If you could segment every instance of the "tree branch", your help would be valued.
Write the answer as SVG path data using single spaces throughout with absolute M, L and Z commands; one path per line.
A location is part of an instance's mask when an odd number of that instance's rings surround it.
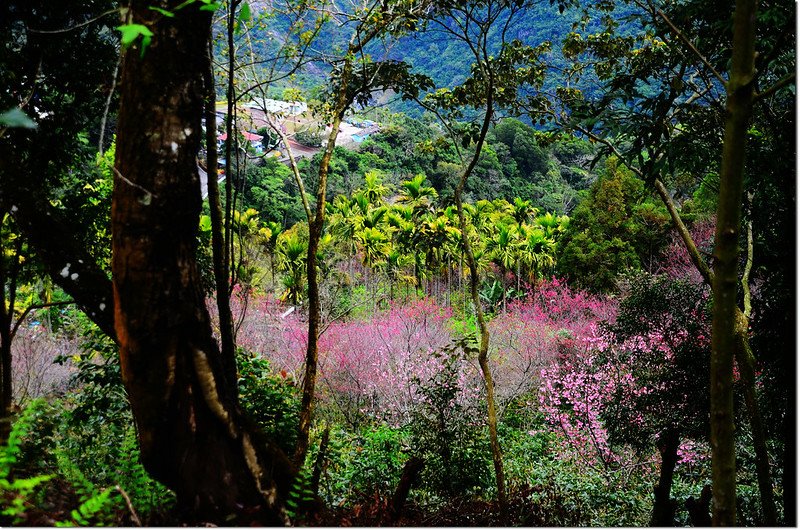
M 67 301 L 53 302 L 36 304 L 32 304 L 25 309 L 12 328 L 10 335 L 10 339 L 12 342 L 19 328 L 29 313 L 34 310 L 50 307 L 69 305 L 76 303 L 73 299 Z
M 753 102 L 755 103 L 767 98 L 781 89 L 794 82 L 796 76 L 795 72 L 792 72 L 768 88 L 761 92 L 755 94 L 753 98 Z
M 710 71 L 720 82 L 723 86 L 727 86 L 727 82 L 722 76 L 710 63 L 708 60 L 682 32 L 678 29 L 667 15 L 660 9 L 654 8 L 655 13 L 669 26 L 672 31 L 695 55 Z

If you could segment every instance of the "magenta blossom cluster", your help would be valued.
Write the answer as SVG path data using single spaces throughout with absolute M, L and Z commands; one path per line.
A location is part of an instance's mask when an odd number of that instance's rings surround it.
M 337 408 L 347 418 L 365 417 L 400 425 L 408 423 L 415 408 L 425 399 L 420 390 L 421 385 L 430 384 L 443 369 L 454 335 L 451 329 L 452 310 L 437 305 L 434 301 L 426 299 L 404 305 L 392 304 L 388 310 L 373 314 L 370 320 L 341 320 L 328 324 L 319 340 L 318 397 L 322 403 Z M 249 350 L 259 352 L 271 361 L 274 369 L 283 371 L 300 382 L 307 343 L 307 324 L 298 313 L 268 297 L 258 297 L 248 301 L 246 313 L 242 316 L 243 304 L 241 298 L 232 305 L 234 313 L 241 322 L 237 335 L 237 344 Z M 483 391 L 479 373 L 474 362 L 461 356 L 456 362 L 455 372 L 458 398 L 466 403 L 473 403 Z

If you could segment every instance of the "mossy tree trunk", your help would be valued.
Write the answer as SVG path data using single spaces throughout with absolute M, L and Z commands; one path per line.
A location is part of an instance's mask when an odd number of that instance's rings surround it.
M 712 484 L 713 501 L 712 521 L 715 526 L 734 526 L 736 522 L 736 477 L 733 406 L 733 363 L 735 350 L 739 347 L 737 333 L 737 302 L 739 243 L 747 131 L 752 111 L 754 91 L 755 23 L 757 4 L 754 0 L 737 0 L 734 17 L 733 51 L 727 89 L 726 118 L 722 158 L 714 254 L 714 276 L 712 286 L 714 301 L 712 325 L 711 384 L 711 412 Z
M 274 446 L 261 440 L 256 430 L 246 425 L 237 401 L 237 392 L 226 373 L 226 363 L 213 336 L 196 263 L 197 235 L 201 198 L 196 158 L 201 140 L 200 119 L 203 113 L 204 86 L 211 15 L 191 5 L 168 19 L 151 10 L 152 1 L 135 0 L 131 3 L 130 22 L 147 26 L 153 32 L 152 43 L 142 51 L 137 44 L 126 51 L 123 61 L 112 211 L 113 255 L 112 262 L 116 333 L 120 349 L 122 374 L 136 422 L 143 464 L 155 478 L 175 491 L 180 508 L 189 522 L 283 524 L 283 503 L 293 474 L 288 459 Z M 159 7 L 173 10 L 179 1 L 161 1 Z

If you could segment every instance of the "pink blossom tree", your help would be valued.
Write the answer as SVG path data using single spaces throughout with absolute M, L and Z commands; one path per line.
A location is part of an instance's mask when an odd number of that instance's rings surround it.
M 631 448 L 638 456 L 645 456 L 657 450 L 661 463 L 651 523 L 658 525 L 671 525 L 674 513 L 669 497 L 676 464 L 696 458 L 686 441 L 704 439 L 709 400 L 705 392 L 710 334 L 706 292 L 703 286 L 687 280 L 675 280 L 665 276 L 642 275 L 631 279 L 615 319 L 602 325 L 590 324 L 591 333 L 580 337 L 564 337 L 559 345 L 561 353 L 550 367 L 543 370 L 540 403 L 548 421 L 564 434 L 564 455 L 596 469 L 609 470 L 626 464 Z

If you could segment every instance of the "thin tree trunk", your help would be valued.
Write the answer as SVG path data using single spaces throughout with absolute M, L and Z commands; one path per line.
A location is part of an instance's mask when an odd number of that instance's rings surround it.
M 0 256 L 0 445 L 4 445 L 8 438 L 12 421 L 11 412 L 12 384 L 11 371 L 12 367 L 11 336 L 11 316 L 14 310 L 13 306 L 7 308 L 7 302 L 5 297 L 7 281 L 3 258 Z M 0 251 L 4 250 L 0 239 Z
M 317 497 L 319 492 L 319 488 L 321 477 L 325 467 L 325 461 L 327 457 L 327 450 L 330 438 L 330 428 L 328 425 L 323 432 L 321 439 L 318 453 L 315 462 L 311 482 L 311 490 L 314 496 Z
M 152 43 L 140 55 L 139 44 L 130 48 L 123 58 L 112 212 L 112 262 L 116 332 L 119 343 L 122 374 L 136 422 L 143 464 L 153 477 L 175 491 L 179 508 L 189 522 L 283 524 L 283 503 L 293 476 L 290 464 L 281 451 L 244 422 L 234 389 L 225 375 L 225 364 L 213 335 L 196 262 L 198 219 L 202 205 L 196 159 L 199 148 L 207 55 L 197 52 L 207 48 L 211 25 L 211 13 L 187 8 L 174 18 L 153 19 L 149 1 L 132 0 L 130 11 L 133 23 L 147 24 L 153 33 Z M 176 0 L 165 7 L 174 8 L 180 2 Z
M 4 445 L 8 439 L 11 427 L 12 419 L 12 399 L 13 395 L 12 376 L 12 357 L 10 335 L 10 331 L 6 324 L 6 316 L 0 312 L 0 318 L 2 318 L 2 327 L 0 330 L 0 382 L 2 395 L 0 401 L 0 445 Z M 0 295 L 0 303 L 6 302 Z
M 737 306 L 734 311 L 736 343 L 734 355 L 743 383 L 746 403 L 756 457 L 756 471 L 763 511 L 765 515 L 765 524 L 773 526 L 777 523 L 777 519 L 768 453 L 761 414 L 759 409 L 755 384 L 755 360 L 750 347 L 749 334 L 749 317 Z M 655 179 L 656 189 L 663 202 L 667 207 L 675 227 L 682 239 L 692 262 L 707 284 L 713 286 L 715 275 L 702 258 L 688 230 L 681 219 L 666 189 L 660 179 Z M 746 290 L 745 292 L 746 307 L 750 305 Z M 746 277 L 741 280 L 746 283 Z M 750 245 L 747 252 L 750 253 Z M 749 255 L 748 260 L 753 258 Z
M 121 62 L 121 57 L 115 66 L 112 76 L 112 82 L 106 102 L 103 113 L 99 129 L 100 129 L 98 144 L 98 153 L 102 156 L 104 152 L 104 143 L 107 119 L 114 93 L 116 89 L 117 79 Z
M 504 312 L 506 311 L 507 299 L 506 278 L 507 272 L 504 266 L 501 265 L 501 277 L 502 299 L 502 307 Z
M 22 247 L 22 239 L 17 237 L 17 242 L 11 254 L 11 270 L 5 270 L 4 257 L 0 254 L 0 298 L 0 444 L 4 444 L 7 440 L 11 430 L 13 393 L 12 353 L 11 349 L 14 332 L 13 324 Z M 3 243 L 0 239 L 0 252 L 4 251 Z M 8 297 L 6 300 L 6 286 L 8 286 Z
M 777 515 L 769 463 L 769 455 L 755 389 L 755 360 L 751 351 L 747 334 L 747 321 L 742 311 L 736 311 L 737 322 L 736 329 L 736 349 L 735 353 L 736 361 L 744 385 L 745 402 L 749 417 L 753 439 L 753 445 L 756 455 L 755 462 L 764 519 L 763 523 L 767 526 L 777 526 Z
M 505 522 L 507 515 L 507 506 L 502 453 L 497 434 L 497 416 L 494 392 L 494 385 L 491 371 L 488 361 L 489 333 L 480 301 L 478 290 L 479 282 L 477 266 L 468 235 L 466 218 L 463 207 L 462 194 L 468 178 L 479 160 L 483 144 L 490 125 L 493 107 L 493 99 L 490 91 L 486 106 L 486 113 L 472 160 L 461 176 L 459 183 L 455 190 L 454 196 L 461 230 L 463 247 L 470 273 L 470 292 L 477 319 L 480 335 L 478 361 L 483 375 L 487 399 L 487 417 L 490 436 L 490 442 L 501 514 L 501 522 Z
M 734 30 L 731 69 L 727 86 L 727 114 L 723 148 L 714 257 L 714 264 L 711 375 L 711 438 L 712 456 L 713 524 L 719 526 L 734 526 L 736 522 L 736 475 L 733 412 L 733 364 L 734 352 L 738 346 L 736 333 L 737 323 L 738 249 L 747 131 L 751 115 L 754 91 L 755 19 L 757 4 L 754 0 L 737 0 L 734 16 Z
M 299 467 L 303 465 L 308 448 L 310 427 L 312 418 L 318 359 L 318 340 L 321 327 L 321 305 L 317 265 L 317 254 L 321 237 L 323 232 L 328 171 L 340 125 L 347 105 L 347 87 L 352 70 L 352 60 L 347 59 L 343 67 L 341 83 L 342 87 L 339 94 L 331 132 L 321 160 L 318 175 L 318 187 L 316 195 L 316 215 L 313 222 L 309 223 L 309 239 L 307 257 L 307 267 L 309 314 L 308 341 L 305 363 L 305 371 L 299 419 L 298 440 L 293 459 L 295 465 Z
M 227 110 L 225 122 L 226 133 L 225 152 L 225 187 L 224 224 L 224 242 L 223 261 L 227 270 L 226 274 L 231 282 L 226 290 L 230 293 L 235 273 L 233 269 L 233 238 L 232 225 L 234 204 L 233 199 L 234 194 L 233 185 L 233 157 L 237 159 L 236 171 L 239 172 L 237 141 L 238 125 L 235 120 L 236 107 L 235 102 L 236 97 L 235 82 L 235 57 L 236 51 L 234 35 L 235 31 L 236 10 L 242 0 L 230 0 L 226 20 L 227 43 L 228 49 L 228 72 L 226 92 L 226 102 Z
M 674 525 L 675 508 L 670 496 L 673 480 L 674 470 L 678 460 L 678 450 L 680 443 L 678 432 L 674 430 L 667 430 L 660 438 L 658 442 L 661 459 L 661 466 L 658 484 L 654 488 L 654 505 L 650 523 L 650 526 L 670 527 Z
M 767 450 L 758 447 L 764 438 L 760 413 L 757 406 L 748 406 L 748 413 L 754 440 L 756 454 L 758 479 L 763 509 L 767 519 L 771 519 L 771 514 L 775 513 L 774 500 L 770 503 L 769 499 L 773 498 Z M 715 275 L 702 258 L 688 230 L 682 221 L 666 189 L 660 179 L 655 178 L 654 183 L 657 192 L 667 208 L 674 225 L 682 239 L 692 262 L 707 284 L 714 286 Z M 734 353 L 746 386 L 745 392 L 752 397 L 745 400 L 757 403 L 754 379 L 745 373 L 753 362 L 751 353 L 749 359 L 746 352 L 750 352 L 747 319 L 742 317 L 742 310 L 735 306 L 733 319 L 739 344 Z M 748 92 L 747 115 L 752 111 L 753 93 L 752 80 L 755 72 L 751 71 L 749 76 L 743 76 L 747 82 L 742 84 L 740 75 L 739 88 Z M 590 137 L 603 143 L 619 156 L 618 152 L 612 144 L 584 129 L 579 129 Z M 754 14 L 750 19 L 734 25 L 739 28 L 744 24 L 755 24 Z M 625 164 L 644 180 L 645 175 L 633 165 Z M 755 14 L 756 7 L 753 2 L 745 8 Z M 736 121 L 731 119 L 730 96 L 728 102 L 728 122 Z M 726 124 L 726 140 L 724 149 L 727 150 L 728 143 L 727 138 L 728 124 Z M 743 165 L 744 152 L 734 153 L 739 156 Z M 791 407 L 787 407 L 787 419 L 792 416 L 788 411 Z M 741 107 L 742 96 L 736 106 Z M 729 95 L 733 93 L 729 82 Z M 717 230 L 720 229 L 719 216 Z M 794 403 L 793 399 L 786 403 Z M 794 495 L 788 497 L 793 500 Z M 738 195 L 741 197 L 741 188 Z
M 237 388 L 237 372 L 233 331 L 233 321 L 230 304 L 230 296 L 228 286 L 228 268 L 226 264 L 223 217 L 220 201 L 218 181 L 217 182 L 218 166 L 216 120 L 216 92 L 213 73 L 213 57 L 212 44 L 209 40 L 207 47 L 207 66 L 204 72 L 205 93 L 204 108 L 206 127 L 206 155 L 208 200 L 211 223 L 212 254 L 220 332 L 222 357 L 228 382 L 233 388 Z

